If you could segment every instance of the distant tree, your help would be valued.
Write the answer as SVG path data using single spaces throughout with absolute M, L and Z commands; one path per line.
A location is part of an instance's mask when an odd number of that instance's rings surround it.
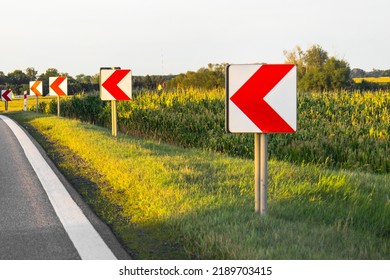
M 386 70 L 384 70 L 382 74 L 383 77 L 390 77 L 390 69 Z
M 29 81 L 33 81 L 37 79 L 36 78 L 38 73 L 39 72 L 34 69 L 36 68 L 30 67 L 29 67 L 25 70 L 26 74 L 26 75 L 29 79 Z
M 7 87 L 11 89 L 14 93 L 15 94 L 22 94 L 24 89 L 27 87 L 23 86 L 29 84 L 29 79 L 25 73 L 21 70 L 16 70 L 8 74 L 8 76 Z
M 184 74 L 180 74 L 175 77 L 167 82 L 167 88 L 171 89 L 180 88 L 189 88 L 187 87 L 210 89 L 215 88 L 224 87 L 225 81 L 225 70 L 226 64 L 213 64 L 209 63 L 207 68 L 200 68 L 197 72 L 189 71 Z
M 97 74 L 93 76 L 81 74 L 78 74 L 75 79 L 72 81 L 74 86 L 73 91 L 74 93 L 85 92 L 89 92 L 98 91 L 99 89 L 99 74 Z
M 355 68 L 351 70 L 351 78 L 364 78 L 366 76 L 366 72 L 363 70 L 359 68 Z
M 305 52 L 298 46 L 291 51 L 284 51 L 285 59 L 285 63 L 293 63 L 297 65 L 298 79 L 298 88 L 303 91 L 314 90 L 322 91 L 325 90 L 334 90 L 348 87 L 352 84 L 350 75 L 351 71 L 349 65 L 346 61 L 338 59 L 334 57 L 329 57 L 327 52 L 319 45 L 314 45 Z
M 27 83 L 29 82 L 29 78 L 27 76 L 23 71 L 19 70 L 16 70 L 8 74 L 9 83 L 16 85 L 19 84 Z
M 337 89 L 346 88 L 351 86 L 350 71 L 351 73 L 348 63 L 343 60 L 339 60 L 334 57 L 331 57 L 324 63 L 323 68 L 323 72 L 326 80 L 323 86 L 325 90 L 332 90 Z
M 301 47 L 297 46 L 291 51 L 284 51 L 285 58 L 285 63 L 295 64 L 297 67 L 297 73 L 298 79 L 300 79 L 304 76 L 306 69 L 304 61 L 304 53 Z
M 3 73 L 5 72 L 0 71 L 0 89 L 4 89 L 6 84 L 7 84 L 8 80 L 8 77 Z
M 146 75 L 145 79 L 144 80 L 144 87 L 148 89 L 152 89 L 154 86 L 155 88 L 155 86 L 150 75 Z
M 91 84 L 95 85 L 99 85 L 100 77 L 100 73 L 98 73 L 92 76 L 91 77 Z
M 132 79 L 132 85 L 133 89 L 142 89 L 153 90 L 161 88 L 165 88 L 166 84 L 166 82 L 174 77 L 173 75 L 147 75 L 145 76 L 133 76 Z
M 323 50 L 321 46 L 317 45 L 314 45 L 308 49 L 304 54 L 303 57 L 304 63 L 306 67 L 308 70 L 313 69 L 321 69 L 325 63 L 328 59 L 328 53 L 324 50 Z
M 385 76 L 389 77 L 390 75 L 390 69 L 386 70 L 382 70 L 376 69 L 374 68 L 373 70 L 366 73 L 366 77 L 387 77 Z

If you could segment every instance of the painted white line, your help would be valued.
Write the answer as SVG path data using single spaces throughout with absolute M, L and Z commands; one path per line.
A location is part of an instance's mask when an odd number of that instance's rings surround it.
M 25 152 L 26 156 L 33 168 L 46 192 L 51 203 L 56 213 L 79 254 L 81 259 L 98 260 L 112 260 L 117 259 L 105 243 L 78 206 L 73 200 L 62 183 L 24 131 L 10 118 L 0 115 L 0 117 L 11 129 Z

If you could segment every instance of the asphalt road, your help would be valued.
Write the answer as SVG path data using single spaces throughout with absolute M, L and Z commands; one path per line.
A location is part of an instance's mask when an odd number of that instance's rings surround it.
M 78 249 L 83 246 L 76 243 L 87 243 L 90 248 L 95 249 L 95 245 L 87 242 L 94 239 L 81 231 L 86 227 L 77 220 L 77 226 L 71 225 L 69 231 L 69 222 L 65 222 L 68 228 L 64 227 L 64 218 L 59 218 L 60 210 L 53 208 L 53 200 L 43 186 L 45 182 L 38 177 L 16 136 L 4 120 L 0 117 L 0 259 L 7 260 L 25 260 L 36 259 L 40 260 L 71 259 L 84 259 L 82 250 L 89 250 L 89 248 Z M 125 252 L 108 227 L 99 220 L 47 157 L 41 147 L 32 139 L 28 136 L 48 164 L 64 187 L 79 210 L 85 216 L 92 226 L 104 243 L 96 246 L 106 246 L 110 252 L 103 256 L 97 256 L 96 259 L 129 259 L 129 255 Z M 72 227 L 79 231 L 82 238 L 77 241 L 72 235 Z M 95 259 L 93 251 L 89 254 L 87 259 Z M 71 221 L 73 213 L 63 213 L 69 216 Z M 112 252 L 113 257 L 109 256 Z

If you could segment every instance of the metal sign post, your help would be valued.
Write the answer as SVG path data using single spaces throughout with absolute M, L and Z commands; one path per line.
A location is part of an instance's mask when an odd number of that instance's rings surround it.
M 255 194 L 255 211 L 256 213 L 260 213 L 261 206 L 260 201 L 261 190 L 260 165 L 261 160 L 260 159 L 261 156 L 260 151 L 260 134 L 255 132 L 254 137 L 254 152 L 255 172 L 255 182 L 254 186 Z
M 57 116 L 60 117 L 60 96 L 58 96 L 57 101 Z
M 268 183 L 268 156 L 267 152 L 268 138 L 267 134 L 254 133 L 254 153 L 255 159 L 254 157 L 255 163 L 255 212 L 264 215 L 267 213 L 268 207 L 267 203 Z
M 111 103 L 112 119 L 112 136 L 117 136 L 117 102 L 116 100 L 112 100 Z

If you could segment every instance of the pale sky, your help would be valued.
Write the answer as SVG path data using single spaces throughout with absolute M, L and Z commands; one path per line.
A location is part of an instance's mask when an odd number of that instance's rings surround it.
M 7 73 L 17 69 L 24 70 L 28 67 L 33 67 L 41 73 L 48 68 L 55 68 L 70 75 L 98 73 L 101 66 L 116 66 L 133 70 L 133 75 L 176 74 L 190 70 L 195 71 L 209 63 L 283 63 L 285 58 L 283 54 L 283 50 L 292 50 L 297 44 L 305 50 L 314 44 L 318 44 L 331 55 L 349 62 L 351 68 L 361 68 L 369 72 L 374 68 L 383 70 L 390 69 L 390 0 L 329 0 L 325 1 L 301 0 L 118 0 L 0 0 L 1 19 L 0 24 L 0 71 Z

